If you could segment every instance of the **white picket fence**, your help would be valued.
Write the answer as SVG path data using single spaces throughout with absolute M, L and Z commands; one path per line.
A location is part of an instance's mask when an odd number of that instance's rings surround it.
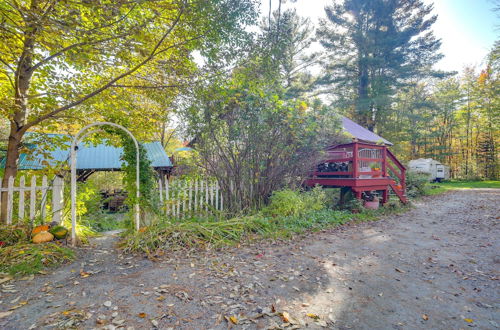
M 49 182 L 46 176 L 42 177 L 41 187 L 37 185 L 37 176 L 33 175 L 30 179 L 30 184 L 26 186 L 26 181 L 24 176 L 20 176 L 16 187 L 14 177 L 9 177 L 8 188 L 0 188 L 0 192 L 7 193 L 7 224 L 13 224 L 14 210 L 17 205 L 17 221 L 23 221 L 27 212 L 27 206 L 29 206 L 29 219 L 32 224 L 38 215 L 45 220 L 47 216 L 47 207 L 48 199 L 51 199 L 51 219 L 60 223 L 62 219 L 63 203 L 63 179 L 57 175 Z M 25 198 L 28 192 L 28 199 Z M 17 194 L 18 199 L 14 200 Z M 0 176 L 0 181 L 3 179 Z
M 212 180 L 174 180 L 170 182 L 167 178 L 158 180 L 160 202 L 165 215 L 180 218 L 188 216 L 206 214 L 224 210 L 224 202 L 222 193 L 218 183 Z

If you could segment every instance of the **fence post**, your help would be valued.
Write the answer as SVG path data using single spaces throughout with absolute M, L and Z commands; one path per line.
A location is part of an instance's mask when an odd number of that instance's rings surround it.
M 176 217 L 179 218 L 180 216 L 180 208 L 181 202 L 179 198 L 180 198 L 180 186 L 179 182 L 176 186 Z
M 165 181 L 165 191 L 166 209 L 166 215 L 168 216 L 170 212 L 170 207 L 169 198 L 170 200 L 169 191 L 169 182 L 167 178 Z
M 14 183 L 14 177 L 10 176 L 8 180 L 8 187 L 7 210 L 7 224 L 12 224 L 13 207 L 13 203 Z
M 18 216 L 19 220 L 22 220 L 24 218 L 25 208 L 25 177 L 23 176 L 22 175 L 20 179 L 19 190 L 19 197 L 18 212 Z
M 46 205 L 48 189 L 47 178 L 45 175 L 42 178 L 42 182 L 41 191 L 42 195 L 41 204 L 41 213 L 42 223 L 45 222 L 46 212 Z
M 195 180 L 194 183 L 194 206 L 193 211 L 196 215 L 197 208 L 198 194 L 198 186 L 199 180 Z
M 52 221 L 56 222 L 60 224 L 62 222 L 63 204 L 64 206 L 63 200 L 64 182 L 61 176 L 55 176 L 53 183 L 52 204 L 52 210 L 53 212 L 52 217 Z
M 32 226 L 34 221 L 35 216 L 36 190 L 36 177 L 34 174 L 31 179 L 30 194 L 30 222 Z
M 209 197 L 209 182 L 207 179 L 206 183 L 205 200 L 205 211 L 209 212 L 208 211 Z
M 215 208 L 216 210 L 220 210 L 219 205 L 219 185 L 218 181 L 216 181 L 215 194 Z
M 186 214 L 186 194 L 188 185 L 187 181 L 184 181 L 184 184 L 182 190 L 183 190 L 182 199 L 183 199 L 182 204 L 182 217 L 184 218 Z
M 160 177 L 159 181 L 158 179 L 159 195 L 160 201 L 160 205 L 163 206 L 163 193 L 162 178 Z
M 189 181 L 188 186 L 189 186 L 188 195 L 188 210 L 191 214 L 192 200 L 191 202 L 192 198 L 192 188 L 193 182 L 191 181 Z
M 224 198 L 223 191 L 224 190 L 220 189 L 220 211 L 223 211 L 224 207 Z

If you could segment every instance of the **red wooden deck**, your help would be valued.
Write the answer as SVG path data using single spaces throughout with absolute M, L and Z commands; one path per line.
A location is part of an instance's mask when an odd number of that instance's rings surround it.
M 387 202 L 389 197 L 389 189 L 392 189 L 403 203 L 407 202 L 405 191 L 406 187 L 405 182 L 405 168 L 401 162 L 391 153 L 387 146 L 367 143 L 354 142 L 347 144 L 339 145 L 328 148 L 326 159 L 318 164 L 317 168 L 304 183 L 307 186 L 311 186 L 319 185 L 325 187 L 350 187 L 358 199 L 361 199 L 363 192 L 382 191 L 382 203 Z M 374 170 L 378 168 L 381 170 Z

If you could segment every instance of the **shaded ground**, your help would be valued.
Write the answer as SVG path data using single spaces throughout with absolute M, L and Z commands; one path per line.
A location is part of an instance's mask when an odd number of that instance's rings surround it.
M 95 248 L 81 249 L 79 261 L 58 270 L 52 274 L 3 283 L 0 298 L 0 315 L 13 307 L 20 306 L 9 315 L 0 318 L 0 329 L 17 329 L 62 327 L 95 328 L 104 327 L 110 329 L 117 327 L 203 329 L 300 327 L 305 328 L 366 329 L 458 329 L 471 327 L 490 329 L 499 328 L 499 284 L 500 244 L 499 239 L 500 189 L 477 189 L 452 192 L 419 201 L 415 208 L 403 215 L 388 217 L 376 222 L 357 224 L 309 235 L 291 242 L 263 244 L 214 253 L 162 256 L 159 262 L 118 254 L 111 246 L 112 241 L 109 237 L 98 242 Z

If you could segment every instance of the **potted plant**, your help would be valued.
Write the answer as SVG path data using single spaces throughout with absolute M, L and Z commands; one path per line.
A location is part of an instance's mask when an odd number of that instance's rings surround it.
M 376 210 L 379 208 L 379 204 L 380 205 L 378 196 L 375 194 L 371 193 L 366 195 L 365 194 L 364 203 L 364 207 L 368 209 Z
M 381 175 L 380 168 L 378 163 L 372 163 L 370 167 L 371 167 L 372 171 L 376 173 L 372 174 L 372 177 L 375 178 L 381 177 Z

